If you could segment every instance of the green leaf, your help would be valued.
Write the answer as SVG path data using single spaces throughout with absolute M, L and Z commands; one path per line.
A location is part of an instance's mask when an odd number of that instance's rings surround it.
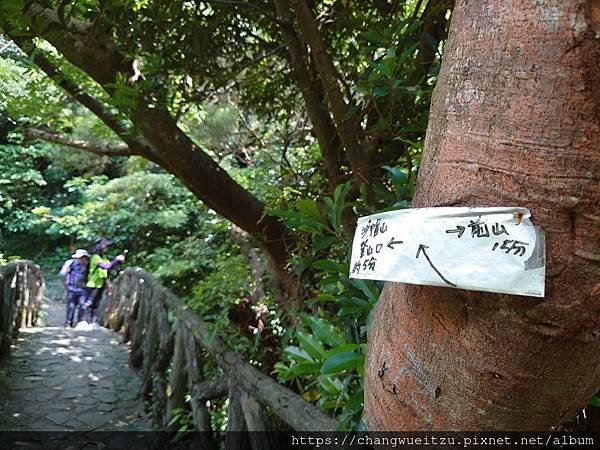
M 315 237 L 313 244 L 313 254 L 315 254 L 324 249 L 329 247 L 337 238 L 334 236 L 329 236 L 322 235 Z
M 283 363 L 281 362 L 277 362 L 273 367 L 273 373 L 277 374 L 278 375 L 278 379 L 286 381 L 293 377 L 291 373 L 291 368 L 287 366 Z M 299 363 L 302 364 L 306 364 L 304 363 Z
M 335 274 L 327 276 L 320 281 L 320 284 L 322 288 L 327 287 L 325 286 L 336 285 L 337 287 L 337 283 L 340 281 L 340 277 L 339 273 L 335 273 Z
M 372 183 L 372 189 L 375 194 L 377 199 L 382 203 L 387 205 L 395 202 L 397 197 L 396 193 L 391 190 L 384 184 L 378 181 Z
M 371 303 L 377 303 L 380 293 L 380 292 L 376 285 L 374 281 L 369 280 L 355 279 L 351 279 L 350 282 L 351 285 L 357 288 L 364 293 Z
M 361 34 L 365 39 L 371 43 L 379 45 L 385 45 L 385 40 L 382 35 L 379 31 L 372 29 L 368 29 L 370 30 L 364 31 Z
M 343 230 L 342 229 L 341 221 L 343 210 L 349 205 L 345 202 L 345 198 L 351 187 L 350 181 L 337 186 L 334 192 L 333 200 L 331 197 L 325 197 L 324 200 L 328 208 L 327 212 L 329 220 L 334 230 L 341 235 Z
M 333 347 L 341 345 L 345 343 L 343 338 L 335 328 L 322 319 L 312 317 L 308 317 L 306 321 L 308 325 L 312 330 L 314 335 L 318 337 L 320 341 Z
M 316 363 L 300 363 L 290 367 L 289 374 L 295 377 L 297 376 L 310 374 L 315 373 L 319 373 L 321 365 Z
M 340 310 L 340 314 L 344 313 L 345 314 L 355 314 L 364 311 L 370 310 L 374 305 L 363 298 L 353 297 L 351 298 L 344 298 L 341 302 L 344 306 Z
M 301 347 L 305 351 L 312 357 L 317 360 L 321 360 L 325 355 L 325 351 L 323 347 L 320 342 L 311 335 L 301 332 L 297 332 L 296 336 Z
M 336 354 L 348 352 L 353 352 L 361 348 L 359 344 L 355 344 L 349 343 L 347 344 L 343 344 L 330 349 L 325 352 L 325 356 L 327 359 L 331 357 Z
M 171 426 L 177 422 L 178 422 L 181 416 L 181 414 L 180 412 L 175 410 L 171 419 L 168 423 L 168 426 Z
M 364 306 L 369 304 L 369 302 L 363 298 L 355 297 L 349 297 L 351 298 L 345 297 L 342 302 L 344 305 L 355 306 Z
M 306 216 L 312 217 L 318 221 L 322 221 L 322 218 L 315 201 L 311 199 L 302 199 L 296 203 L 296 207 L 300 213 Z
M 284 219 L 286 223 L 290 228 L 299 229 L 312 233 L 321 233 L 325 228 L 325 227 L 320 216 L 317 220 L 312 214 L 310 215 L 305 214 L 291 210 L 279 209 L 273 209 L 268 211 L 269 215 L 280 217 Z
M 341 352 L 335 354 L 327 359 L 323 364 L 321 368 L 321 373 L 330 375 L 338 373 L 346 370 L 350 370 L 354 368 L 357 363 L 364 361 L 364 356 L 357 354 L 353 352 Z
M 382 69 L 383 74 L 389 78 L 392 78 L 393 76 L 394 69 L 396 64 L 396 58 L 391 56 L 383 59 L 381 67 Z
M 588 403 L 589 405 L 596 406 L 600 407 L 600 397 L 593 396 Z
M 332 377 L 325 375 L 320 375 L 318 379 L 320 386 L 328 393 L 332 395 L 339 395 L 343 388 L 341 381 L 337 379 L 333 379 Z
M 320 294 L 316 296 L 314 300 L 315 300 L 318 302 L 325 302 L 336 301 L 336 297 L 330 294 L 320 293 Z
M 329 197 L 325 197 L 324 200 L 328 208 L 328 216 L 329 220 L 333 227 L 336 232 L 338 229 L 338 225 L 336 224 L 335 217 L 335 206 L 333 200 Z
M 361 389 L 352 395 L 346 403 L 346 408 L 353 409 L 357 409 L 361 407 L 363 403 L 364 399 L 364 391 Z
M 350 189 L 351 185 L 350 181 L 345 183 L 338 185 L 335 190 L 334 193 L 334 198 L 335 204 L 339 206 L 340 205 L 345 201 L 345 198 Z
M 360 108 L 356 105 L 351 105 L 353 106 L 349 107 L 344 116 L 344 121 L 348 121 L 350 119 L 354 116 L 360 111 Z
M 390 166 L 383 166 L 382 168 L 388 172 L 392 181 L 396 185 L 404 185 L 408 181 L 407 168 L 401 168 Z
M 289 346 L 284 349 L 284 354 L 289 358 L 298 362 L 307 362 L 312 363 L 316 362 L 313 359 L 306 351 L 295 346 Z
M 373 97 L 385 97 L 389 95 L 391 91 L 390 86 L 385 84 L 379 84 L 373 88 Z M 380 118 L 373 129 L 375 131 L 379 131 L 387 129 L 391 126 L 386 119 Z
M 326 271 L 338 273 L 344 273 L 344 266 L 334 261 L 330 260 L 318 260 L 312 263 L 315 268 Z

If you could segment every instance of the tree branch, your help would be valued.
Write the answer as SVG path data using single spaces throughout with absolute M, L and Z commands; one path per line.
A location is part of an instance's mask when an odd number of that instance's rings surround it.
M 122 139 L 126 142 L 131 154 L 135 154 L 150 157 L 154 152 L 149 144 L 145 142 L 140 138 L 136 136 L 134 131 L 125 127 L 118 116 L 107 108 L 102 102 L 86 93 L 83 92 L 77 84 L 70 80 L 68 76 L 55 64 L 39 50 L 35 52 L 28 52 L 20 45 L 22 49 L 32 57 L 34 63 L 44 72 L 60 87 L 70 95 L 74 99 L 90 110 L 94 114 Z
M 269 257 L 270 267 L 283 290 L 291 296 L 295 293 L 298 279 L 289 273 L 286 266 L 294 239 L 288 228 L 277 217 L 266 215 L 263 202 L 238 183 L 180 129 L 166 106 L 158 102 L 150 82 L 148 86 L 143 86 L 134 108 L 125 112 L 137 131 L 155 152 L 155 159 L 150 158 L 175 175 L 201 200 L 210 208 L 258 238 L 261 247 Z M 41 29 L 40 36 L 46 39 L 69 61 L 101 85 L 108 94 L 114 94 L 113 86 L 119 75 L 128 73 L 132 64 L 121 51 L 117 51 L 111 32 L 112 28 L 103 22 L 82 30 L 64 26 L 56 17 L 56 13 L 52 11 L 42 14 L 45 10 L 35 1 L 24 12 L 29 22 Z M 291 305 L 282 305 L 286 310 Z
M 333 190 L 342 179 L 339 157 L 339 138 L 329 115 L 322 105 L 325 101 L 313 85 L 310 73 L 306 65 L 307 56 L 306 51 L 291 23 L 289 4 L 288 0 L 275 0 L 279 21 L 279 26 L 288 48 L 290 65 L 294 77 L 302 95 L 306 109 L 312 123 L 326 171 L 327 177 Z
M 168 167 L 167 162 L 160 158 L 158 154 L 147 141 L 138 135 L 136 131 L 131 128 L 126 127 L 116 113 L 114 113 L 102 102 L 81 90 L 79 86 L 75 83 L 54 63 L 38 49 L 34 52 L 30 50 L 28 52 L 24 39 L 15 38 L 14 42 L 20 47 L 22 51 L 30 56 L 35 64 L 52 80 L 75 100 L 87 108 L 95 115 L 127 144 L 130 154 L 144 156 L 153 162 L 166 168 Z
M 370 166 L 363 147 L 365 147 L 364 131 L 357 119 L 356 115 L 348 117 L 351 105 L 346 102 L 339 85 L 340 81 L 326 44 L 317 24 L 310 5 L 304 0 L 289 0 L 290 5 L 297 19 L 304 38 L 311 50 L 311 54 L 326 97 L 329 102 L 333 119 L 341 142 L 348 156 L 357 186 L 366 180 L 367 200 L 370 204 L 372 200 L 372 188 L 369 182 Z
M 47 131 L 34 128 L 26 128 L 24 131 L 24 138 L 30 140 L 39 140 L 53 143 L 82 150 L 101 156 L 130 156 L 133 154 L 128 145 L 124 143 L 120 144 L 97 144 L 85 140 L 73 138 L 67 135 L 51 131 Z

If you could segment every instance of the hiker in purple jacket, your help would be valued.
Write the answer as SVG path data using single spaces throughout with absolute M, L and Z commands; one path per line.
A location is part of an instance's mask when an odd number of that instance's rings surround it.
M 81 322 L 84 318 L 85 312 L 85 303 L 87 295 L 86 289 L 89 253 L 83 249 L 78 249 L 72 256 L 70 260 L 66 261 L 60 272 L 61 275 L 66 277 L 67 309 L 65 327 L 73 327 L 75 310 L 78 308 L 77 322 Z

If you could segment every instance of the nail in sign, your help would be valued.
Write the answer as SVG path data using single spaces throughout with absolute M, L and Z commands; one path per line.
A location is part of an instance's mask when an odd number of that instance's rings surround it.
M 351 278 L 393 281 L 414 284 L 440 286 L 473 290 L 540 297 L 544 297 L 545 265 L 545 245 L 543 231 L 531 223 L 529 210 L 525 208 L 481 207 L 442 207 L 438 208 L 418 208 L 388 212 L 359 218 L 353 244 L 350 271 Z

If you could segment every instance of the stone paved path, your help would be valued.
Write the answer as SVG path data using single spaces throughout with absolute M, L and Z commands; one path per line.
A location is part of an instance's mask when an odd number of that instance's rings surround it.
M 45 305 L 47 326 L 43 327 L 21 330 L 16 347 L 8 358 L 0 361 L 0 431 L 50 431 L 69 430 L 80 431 L 103 430 L 152 430 L 151 421 L 144 412 L 142 402 L 139 397 L 141 382 L 128 365 L 128 348 L 120 343 L 120 335 L 103 328 L 87 331 L 62 328 L 66 305 L 62 302 L 50 302 Z

